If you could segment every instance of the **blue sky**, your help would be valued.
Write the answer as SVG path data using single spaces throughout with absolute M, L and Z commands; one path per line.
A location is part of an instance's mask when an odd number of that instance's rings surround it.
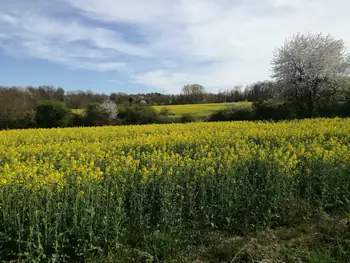
M 350 43 L 349 27 L 350 23 L 350 1 L 344 0 L 151 0 L 0 0 L 0 85 L 36 85 L 50 85 L 61 86 L 67 90 L 88 89 L 98 92 L 126 92 L 130 93 L 149 92 L 178 93 L 186 83 L 200 83 L 210 91 L 230 88 L 236 85 L 245 85 L 255 81 L 269 79 L 270 75 L 270 63 L 275 47 L 283 44 L 286 38 L 300 32 L 322 32 L 344 40 L 348 47 Z

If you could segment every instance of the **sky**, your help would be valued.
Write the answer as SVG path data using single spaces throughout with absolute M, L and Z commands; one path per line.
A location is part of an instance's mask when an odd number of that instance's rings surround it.
M 284 44 L 285 40 L 298 33 L 325 33 L 345 41 L 347 47 L 350 47 L 350 0 L 344 0 L 0 0 L 0 85 L 11 86 L 25 86 L 52 85 L 62 87 L 66 90 L 90 90 L 107 93 L 115 92 L 138 93 L 154 92 L 169 93 L 179 93 L 185 84 L 197 83 L 205 86 L 206 90 L 214 92 L 267 79 L 271 76 L 271 62 L 275 48 Z

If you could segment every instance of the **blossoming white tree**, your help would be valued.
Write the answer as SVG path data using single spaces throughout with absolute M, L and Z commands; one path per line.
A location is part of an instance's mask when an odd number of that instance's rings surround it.
M 107 99 L 98 105 L 100 106 L 98 107 L 101 112 L 107 115 L 108 121 L 111 122 L 115 120 L 116 120 L 118 113 L 117 104 L 112 101 L 108 99 Z
M 350 57 L 346 50 L 344 42 L 329 35 L 325 36 L 321 34 L 312 34 L 298 34 L 287 40 L 283 46 L 276 49 L 272 63 L 273 77 L 282 85 L 280 85 L 283 96 L 289 101 L 293 102 L 297 109 L 300 117 L 313 117 L 315 109 L 336 98 L 342 86 L 341 83 L 345 76 L 349 76 L 350 62 Z

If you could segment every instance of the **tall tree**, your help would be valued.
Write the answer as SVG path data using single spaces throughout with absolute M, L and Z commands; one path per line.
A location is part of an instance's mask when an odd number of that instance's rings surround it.
M 204 94 L 206 93 L 204 86 L 203 86 L 199 84 L 187 84 L 189 85 L 185 85 L 182 89 L 182 94 L 185 95 L 185 96 L 188 101 L 188 103 L 198 103 L 202 102 L 204 98 Z
M 323 102 L 335 100 L 342 86 L 341 83 L 345 76 L 349 74 L 350 58 L 346 50 L 344 42 L 329 35 L 325 36 L 321 34 L 308 34 L 298 34 L 285 42 L 284 46 L 280 47 L 276 49 L 272 63 L 273 76 L 281 85 L 283 94 L 286 98 L 294 103 L 297 108 L 300 117 L 313 117 L 316 107 L 322 107 Z
M 0 87 L 0 120 L 3 124 L 5 128 L 8 128 L 11 121 L 13 121 L 21 115 L 25 110 L 27 106 L 26 99 L 25 95 L 26 95 L 24 90 L 19 88 L 11 87 L 13 88 L 6 88 Z

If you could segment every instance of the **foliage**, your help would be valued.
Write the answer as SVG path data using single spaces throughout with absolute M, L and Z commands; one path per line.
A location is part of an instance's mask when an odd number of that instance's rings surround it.
M 195 122 L 196 120 L 195 116 L 194 116 L 191 114 L 189 113 L 185 113 L 187 114 L 183 114 L 180 119 L 181 124 L 182 123 L 186 123 Z
M 217 111 L 210 115 L 207 120 L 215 122 L 216 121 L 239 121 L 250 120 L 254 120 L 254 113 L 253 108 L 251 104 L 235 104 L 228 106 L 225 108 Z
M 136 258 L 142 262 L 162 262 L 175 251 L 201 240 L 202 236 L 210 231 L 234 232 L 240 234 L 259 229 L 291 226 L 324 213 L 350 212 L 350 150 L 350 119 L 314 119 L 309 120 L 273 123 L 234 122 L 218 123 L 202 123 L 136 126 L 22 130 L 0 131 L 0 202 L 1 212 L 0 239 L 1 261 L 16 260 L 23 262 L 60 262 L 64 261 L 97 262 L 114 255 L 112 262 L 131 262 Z
M 14 125 L 10 128 L 23 129 L 30 128 L 34 128 L 36 127 L 36 123 L 35 118 L 36 114 L 35 110 L 31 109 L 27 109 L 23 114 L 24 115 L 19 117 L 11 124 Z
M 85 124 L 88 126 L 95 126 L 112 125 L 117 123 L 117 116 L 118 112 L 117 105 L 113 102 L 109 100 L 104 100 L 103 102 L 99 103 L 93 103 L 89 104 L 85 112 Z
M 159 112 L 160 115 L 166 117 L 167 119 L 170 115 L 174 116 L 176 114 L 172 112 L 171 111 L 168 107 L 162 107 Z
M 11 124 L 11 123 L 15 122 L 16 119 L 21 117 L 22 114 L 28 109 L 26 104 L 25 101 L 22 90 L 17 88 L 4 88 L 0 87 L 0 129 L 5 128 L 10 128 Z
M 145 105 L 139 105 L 133 105 L 132 106 L 124 105 L 124 107 L 120 109 L 118 116 L 121 120 L 122 123 L 127 125 L 134 124 L 148 124 L 155 123 L 159 122 L 159 115 L 157 111 L 153 109 L 153 107 Z
M 118 112 L 117 105 L 112 101 L 108 99 L 105 100 L 99 104 L 98 108 L 101 112 L 102 114 L 106 115 L 107 120 L 111 123 L 112 123 L 116 120 Z
M 246 96 L 248 101 L 252 101 L 256 103 L 261 103 L 268 100 L 272 99 L 278 95 L 278 88 L 276 83 L 271 81 L 265 81 L 263 82 L 257 82 L 247 86 L 245 90 Z
M 287 101 L 292 102 L 296 105 L 299 117 L 313 117 L 317 107 L 321 107 L 326 103 L 335 101 L 341 91 L 341 81 L 348 75 L 350 68 L 350 57 L 346 50 L 344 42 L 336 39 L 329 35 L 324 37 L 322 34 L 309 34 L 305 35 L 299 34 L 287 41 L 284 46 L 277 48 L 272 62 L 273 66 L 274 77 L 281 86 L 283 95 Z
M 43 128 L 48 128 L 65 127 L 68 125 L 70 117 L 71 117 L 71 110 L 66 107 L 65 104 L 59 102 L 51 101 L 44 101 L 39 104 L 36 108 L 36 113 L 35 118 L 37 126 Z
M 72 113 L 71 117 L 69 121 L 69 126 L 72 127 L 80 127 L 85 126 L 85 116 L 79 113 L 73 112 Z
M 206 92 L 204 86 L 203 86 L 199 84 L 187 84 L 189 85 L 185 85 L 182 89 L 182 93 L 185 97 L 187 101 L 193 104 L 203 102 L 204 96 Z
M 254 103 L 255 108 L 254 111 L 254 115 L 255 119 L 260 120 L 270 120 L 277 121 L 291 119 L 298 117 L 293 113 L 295 112 L 293 107 L 294 106 L 287 103 L 278 102 L 271 100 L 270 101 L 266 101 L 261 103 Z

